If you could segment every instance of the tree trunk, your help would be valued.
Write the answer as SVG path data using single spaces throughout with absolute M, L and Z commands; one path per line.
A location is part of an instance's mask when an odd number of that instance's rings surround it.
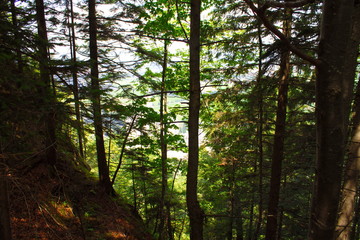
M 355 199 L 358 189 L 358 185 L 357 185 L 360 168 L 360 85 L 358 82 L 354 103 L 354 115 L 352 121 L 352 136 L 348 152 L 348 157 L 345 172 L 342 194 L 342 200 L 340 206 L 340 212 L 337 225 L 337 239 L 346 240 L 350 240 L 351 234 L 352 226 L 354 218 L 356 199 Z M 353 26 L 352 33 L 353 45 L 358 46 L 360 42 L 360 7 L 356 4 L 353 16 Z
M 324 3 L 318 57 L 321 63 L 317 65 L 316 98 L 317 147 L 316 172 L 312 202 L 309 236 L 309 240 L 330 240 L 335 239 L 335 232 L 340 196 L 343 164 L 346 146 L 349 116 L 355 73 L 358 47 L 353 43 L 358 40 L 351 39 L 352 19 L 354 6 L 354 0 L 325 0 Z
M 246 231 L 246 239 L 248 240 L 252 240 L 253 232 L 254 213 L 255 199 L 255 192 L 257 189 L 258 188 L 253 188 L 253 191 L 251 199 L 249 218 L 249 222 L 248 227 Z M 255 166 L 254 171 L 256 175 L 256 168 Z M 253 164 L 256 166 L 257 165 L 257 163 Z
M 107 164 L 106 157 L 103 134 L 102 118 L 101 109 L 101 92 L 99 80 L 98 60 L 97 37 L 96 7 L 96 0 L 88 0 L 89 12 L 89 20 L 90 50 L 91 78 L 91 99 L 93 107 L 93 113 L 95 133 L 96 142 L 97 158 L 99 176 L 100 184 L 105 192 L 108 194 L 113 194 L 113 190 L 110 179 L 109 174 L 109 170 Z
M 119 161 L 113 176 L 111 182 L 112 185 L 114 185 L 118 172 L 119 171 L 122 164 L 123 158 L 125 152 L 125 148 L 127 143 L 128 137 L 129 137 L 135 123 L 135 121 L 137 117 L 135 114 L 129 126 L 129 128 L 126 133 L 124 138 L 120 152 Z
M 168 207 L 168 200 L 167 196 L 168 192 L 168 169 L 167 164 L 168 166 L 167 160 L 168 162 L 167 155 L 167 143 L 166 139 L 167 133 L 167 129 L 164 115 L 166 114 L 167 108 L 166 80 L 166 76 L 168 57 L 168 44 L 165 40 L 164 45 L 164 56 L 162 70 L 161 94 L 160 97 L 160 139 L 161 157 L 162 187 L 161 193 L 160 214 L 159 237 L 160 240 L 167 239 L 172 239 L 173 237 L 169 235 L 171 233 L 166 231 L 171 229 L 171 224 L 170 215 L 167 214 L 168 213 L 170 214 L 170 211 L 167 211 Z M 167 227 L 164 225 L 167 224 Z
M 10 218 L 9 213 L 8 192 L 7 185 L 6 166 L 4 162 L 0 162 L 0 214 L 0 239 L 5 240 L 12 240 L 11 233 Z
M 359 239 L 359 232 L 360 209 L 360 202 L 358 197 L 356 202 L 356 204 L 355 202 L 356 207 L 353 220 L 353 225 L 351 231 L 350 239 L 352 240 Z
M 189 149 L 187 178 L 186 189 L 186 196 L 189 219 L 190 219 L 190 240 L 203 240 L 203 223 L 204 215 L 202 210 L 200 207 L 197 196 L 198 169 L 199 155 L 199 121 L 200 99 L 201 90 L 200 87 L 200 22 L 201 0 L 191 0 L 191 12 L 190 35 L 190 91 L 189 114 L 188 126 L 189 132 L 189 141 L 188 145 Z
M 73 85 L 73 91 L 75 107 L 75 111 L 77 126 L 78 143 L 80 156 L 83 158 L 84 157 L 83 142 L 83 126 L 81 118 L 80 107 L 79 91 L 78 82 L 78 76 L 76 49 L 76 42 L 74 14 L 73 5 L 73 1 L 69 0 L 68 5 L 69 3 L 70 11 L 70 20 L 69 24 L 70 36 L 70 43 L 72 64 L 71 73 L 72 71 Z
M 360 167 L 359 159 L 360 157 L 360 118 L 358 106 L 355 114 L 356 118 L 354 122 L 357 125 L 354 125 L 353 137 L 352 137 L 349 149 L 347 167 L 346 165 L 345 180 L 343 185 L 342 196 L 342 201 L 340 207 L 340 213 L 337 225 L 337 239 L 345 240 L 349 240 L 351 232 L 353 222 L 355 202 L 355 198 L 357 189 L 357 184 Z
M 277 240 L 281 240 L 282 238 L 282 225 L 284 214 L 284 207 L 282 206 L 280 207 L 279 208 L 279 220 L 278 227 Z M 286 186 L 286 174 L 284 177 L 283 183 L 283 187 L 285 190 Z
M 291 69 L 290 64 L 290 52 L 288 49 L 284 49 L 281 55 L 281 59 L 279 73 L 279 86 L 277 104 L 276 123 L 273 150 L 271 170 L 270 188 L 266 230 L 266 240 L 277 240 L 278 220 L 278 208 L 280 192 L 282 164 L 284 157 L 284 143 L 285 135 L 286 115 L 288 88 L 290 73 Z M 291 10 L 287 9 L 285 13 L 285 18 L 283 25 L 283 30 L 284 34 L 288 39 L 291 35 Z
M 229 206 L 228 213 L 230 217 L 229 216 L 229 220 L 227 228 L 228 228 L 227 233 L 227 238 L 228 240 L 232 240 L 233 239 L 233 235 L 234 219 L 236 209 L 235 209 L 237 202 L 236 195 L 235 197 L 236 191 L 236 186 L 235 179 L 236 170 L 235 161 L 233 161 L 231 166 L 228 167 L 232 169 L 225 170 L 224 176 L 226 176 L 227 172 L 230 170 L 229 183 L 229 198 L 230 196 L 229 202 Z M 241 216 L 241 211 L 237 213 Z
M 19 35 L 19 29 L 17 17 L 17 9 L 15 5 L 15 0 L 10 0 L 11 13 L 12 17 L 12 22 L 14 30 L 14 35 L 16 43 L 16 57 L 18 69 L 19 73 L 23 73 L 23 66 L 24 64 L 22 58 L 22 54 L 20 48 L 21 39 Z
M 261 227 L 263 219 L 263 161 L 264 157 L 263 150 L 263 127 L 264 119 L 263 121 L 264 116 L 263 105 L 263 89 L 262 76 L 263 72 L 262 67 L 262 53 L 263 49 L 261 25 L 259 22 L 258 27 L 258 32 L 257 30 L 259 43 L 258 72 L 257 78 L 258 96 L 258 119 L 259 117 L 257 130 L 258 140 L 258 167 L 256 162 L 254 168 L 258 173 L 258 190 L 259 194 L 258 211 L 257 221 L 255 230 L 250 240 L 252 239 L 257 240 Z
M 131 167 L 132 165 L 131 171 L 132 169 L 132 183 L 133 197 L 133 201 L 134 211 L 137 212 L 138 210 L 138 206 L 136 186 L 135 173 L 136 167 L 134 162 L 132 159 Z
M 40 104 L 44 105 L 45 112 L 43 118 L 45 125 L 45 148 L 46 160 L 48 164 L 53 165 L 56 163 L 57 156 L 56 147 L 56 133 L 55 112 L 54 108 L 55 103 L 55 99 L 51 90 L 51 79 L 49 69 L 48 39 L 47 34 L 47 30 L 45 16 L 45 11 L 44 4 L 43 0 L 36 0 L 36 14 L 39 40 L 38 45 L 38 54 L 39 66 L 40 74 L 41 86 L 39 86 L 39 93 L 42 99 Z
M 236 240 L 244 240 L 244 234 L 243 223 L 242 208 L 241 204 L 242 204 L 240 200 L 240 196 L 236 196 L 237 200 L 236 200 L 237 202 L 236 211 L 238 214 L 235 220 L 236 234 Z M 239 195 L 239 193 L 234 193 L 237 195 Z
M 360 85 L 358 82 L 354 103 L 354 115 L 352 121 L 352 136 L 349 147 L 348 154 L 347 164 L 346 164 L 344 180 L 342 192 L 342 200 L 340 206 L 340 212 L 337 225 L 337 239 L 346 240 L 350 240 L 351 232 L 354 216 L 356 200 L 355 198 L 358 190 L 358 185 L 357 185 L 360 168 Z M 360 7 L 356 6 L 353 17 L 353 22 L 352 39 L 355 40 L 352 44 L 358 46 L 360 42 Z

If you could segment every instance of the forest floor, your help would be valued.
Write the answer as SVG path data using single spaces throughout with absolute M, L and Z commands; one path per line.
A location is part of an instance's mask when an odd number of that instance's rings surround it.
M 64 240 L 105 240 L 110 239 L 145 240 L 152 240 L 151 236 L 146 232 L 145 227 L 140 217 L 135 213 L 131 211 L 131 207 L 121 201 L 119 197 L 111 197 L 101 192 L 95 179 L 86 176 L 86 173 L 75 168 L 70 167 L 65 164 L 57 164 L 57 167 L 50 167 L 41 163 L 24 171 L 10 170 L 8 174 L 8 183 L 9 203 L 12 233 L 14 240 L 20 239 L 29 240 L 35 239 Z

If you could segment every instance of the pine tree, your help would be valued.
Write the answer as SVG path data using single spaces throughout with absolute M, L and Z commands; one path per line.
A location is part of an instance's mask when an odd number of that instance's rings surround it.
M 189 113 L 188 125 L 189 143 L 188 142 L 189 150 L 187 180 L 186 191 L 186 195 L 189 218 L 190 218 L 190 240 L 203 240 L 203 226 L 204 214 L 199 204 L 197 194 L 198 173 L 199 159 L 199 121 L 200 99 L 201 92 L 200 85 L 200 18 L 201 0 L 191 0 L 191 13 L 190 36 L 190 90 Z
M 39 39 L 38 40 L 38 48 L 39 50 L 37 58 L 39 62 L 40 78 L 41 84 L 38 88 L 39 94 L 42 98 L 41 102 L 40 104 L 44 106 L 44 113 L 43 120 L 45 124 L 45 145 L 46 161 L 52 165 L 56 163 L 57 154 L 56 147 L 56 120 L 55 103 L 55 99 L 54 94 L 51 87 L 51 80 L 49 64 L 49 56 L 48 49 L 49 45 L 47 33 L 47 29 L 45 15 L 45 8 L 43 0 L 36 0 L 36 16 L 38 32 Z
M 97 26 L 96 9 L 96 5 L 95 0 L 88 0 L 89 14 L 89 46 L 90 50 L 91 80 L 91 100 L 92 102 L 96 144 L 97 159 L 100 184 L 105 192 L 108 194 L 113 194 L 112 184 L 111 183 L 109 173 L 109 169 L 107 164 L 106 157 L 104 142 L 103 129 L 102 121 L 101 104 L 101 90 L 99 80 L 99 75 L 97 37 Z

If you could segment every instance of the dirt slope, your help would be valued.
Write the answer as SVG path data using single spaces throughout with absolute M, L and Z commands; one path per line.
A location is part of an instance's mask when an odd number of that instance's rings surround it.
M 152 240 L 151 236 L 147 233 L 141 219 L 137 215 L 136 213 L 132 213 L 129 206 L 121 202 L 120 198 L 116 197 L 110 197 L 100 191 L 95 180 L 87 177 L 85 173 L 69 166 L 69 164 L 62 163 L 53 168 L 43 164 L 39 164 L 28 169 L 17 170 L 13 169 L 8 171 L 8 182 L 11 224 L 13 239 L 22 239 L 29 240 L 33 239 L 66 240 L 78 240 L 83 239 L 90 240 L 117 239 L 140 240 Z

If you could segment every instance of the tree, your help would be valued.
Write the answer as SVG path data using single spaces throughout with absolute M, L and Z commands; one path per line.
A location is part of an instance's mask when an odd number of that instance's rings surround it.
M 271 174 L 269 198 L 266 229 L 266 239 L 271 240 L 277 239 L 278 221 L 278 215 L 279 211 L 278 207 L 280 194 L 281 180 L 282 163 L 284 159 L 284 141 L 286 133 L 285 129 L 286 119 L 289 78 L 291 73 L 290 58 L 290 51 L 287 49 L 283 49 L 280 56 L 279 83 L 276 118 L 275 123 L 275 128 L 273 150 L 271 170 Z M 287 39 L 291 37 L 291 9 L 285 9 L 285 18 L 283 21 L 283 33 Z
M 8 190 L 7 171 L 8 166 L 7 168 L 6 158 L 2 156 L 0 158 L 0 215 L 0 238 L 6 240 L 10 240 L 12 239 L 11 234 L 11 228 L 9 212 Z M 6 6 L 4 1 L 3 3 L 0 3 L 0 10 L 1 8 L 0 14 L 3 18 L 4 20 L 3 14 L 5 17 L 5 12 L 3 12 Z M 0 52 L 1 55 L 9 54 L 10 56 L 9 52 L 4 52 L 6 51 L 2 50 Z M 10 24 L 6 21 L 0 21 L 0 25 Z M 1 139 L 1 153 L 3 153 L 3 146 L 2 148 L 3 139 Z M 3 81 L 0 81 L 1 85 L 4 85 Z M 3 131 L 5 130 L 3 127 Z M 6 109 L 1 109 L 4 110 Z
M 358 177 L 360 169 L 359 168 L 359 153 L 360 145 L 359 147 L 360 138 L 359 140 L 360 128 L 359 130 L 360 122 L 360 86 L 358 83 L 355 96 L 354 98 L 353 111 L 351 138 L 348 148 L 348 152 L 347 161 L 345 169 L 344 181 L 342 189 L 342 199 L 340 205 L 339 215 L 337 225 L 337 239 L 346 240 L 351 239 L 352 231 L 352 224 L 354 227 L 355 209 L 356 200 L 355 198 L 358 191 Z M 360 19 L 360 8 L 358 3 L 354 8 L 351 38 L 351 44 L 356 49 L 360 42 L 360 33 L 359 29 Z
M 257 22 L 257 27 L 259 46 L 258 45 L 259 50 L 258 65 L 257 81 L 258 93 L 258 102 L 257 106 L 258 112 L 258 124 L 257 128 L 258 142 L 258 164 L 255 160 L 254 167 L 255 172 L 258 172 L 258 189 L 259 194 L 258 209 L 258 214 L 256 226 L 253 236 L 256 240 L 261 227 L 263 216 L 263 174 L 263 167 L 264 159 L 263 144 L 264 146 L 263 139 L 264 117 L 264 102 L 262 77 L 263 60 L 262 62 L 263 51 L 263 47 L 261 23 Z
M 68 18 L 69 31 L 69 35 L 70 39 L 69 39 L 72 64 L 71 69 L 73 81 L 73 89 L 72 89 L 74 97 L 75 109 L 75 113 L 77 124 L 77 132 L 78 138 L 79 152 L 81 157 L 84 157 L 83 136 L 83 129 L 80 110 L 80 106 L 78 76 L 78 68 L 76 48 L 76 42 L 75 21 L 73 5 L 73 2 L 74 1 L 70 0 L 66 2 L 67 4 L 66 8 L 69 15 Z
M 19 28 L 18 23 L 17 10 L 15 4 L 15 0 L 11 0 L 10 2 L 11 14 L 12 18 L 12 22 L 14 29 L 15 32 L 14 35 L 17 47 L 16 54 L 17 63 L 19 72 L 21 73 L 23 70 L 23 65 L 22 54 L 20 50 L 20 41 L 18 29 Z
M 335 239 L 335 234 L 336 222 L 340 197 L 343 164 L 346 146 L 350 107 L 353 93 L 353 87 L 357 62 L 358 44 L 358 40 L 352 38 L 352 28 L 355 21 L 353 17 L 358 18 L 358 14 L 354 15 L 354 7 L 358 8 L 358 4 L 353 1 L 333 1 L 325 0 L 323 7 L 321 31 L 318 54 L 319 63 L 317 65 L 316 94 L 317 114 L 316 112 L 317 134 L 317 155 L 315 185 L 312 201 L 312 207 L 310 224 L 309 239 L 319 240 L 326 239 Z
M 89 14 L 89 39 L 90 57 L 91 75 L 90 73 L 91 81 L 91 98 L 93 110 L 93 116 L 95 132 L 96 146 L 98 168 L 100 184 L 104 190 L 108 195 L 113 193 L 112 185 L 110 179 L 109 173 L 109 169 L 107 164 L 104 143 L 101 107 L 101 92 L 99 80 L 98 57 L 97 39 L 96 4 L 96 0 L 88 0 Z
M 35 0 L 34 4 L 9 0 L 1 10 L 0 31 L 0 63 L 4 70 L 0 79 L 1 117 L 5 124 L 1 128 L 1 155 L 22 152 L 45 153 L 44 162 L 52 165 L 68 156 L 55 148 L 62 148 L 64 136 L 71 135 L 75 144 L 71 144 L 71 156 L 81 156 L 84 151 L 82 143 L 93 129 L 96 137 L 88 137 L 86 146 L 94 167 L 98 169 L 101 188 L 109 194 L 119 191 L 124 198 L 132 203 L 156 238 L 163 239 L 183 238 L 189 232 L 192 239 L 259 239 L 266 233 L 268 239 L 305 239 L 311 191 L 316 146 L 318 151 L 316 179 L 312 205 L 310 239 L 334 239 L 338 234 L 342 239 L 349 235 L 351 227 L 358 227 L 356 211 L 357 169 L 353 171 L 358 148 L 355 128 L 346 170 L 342 170 L 346 152 L 348 123 L 359 40 L 358 0 L 324 0 L 323 11 L 320 2 L 310 0 L 284 1 L 240 1 L 232 0 L 200 1 L 192 0 L 191 4 L 175 0 L 127 1 L 110 1 L 112 15 L 102 15 L 94 0 L 79 4 L 88 4 L 89 18 L 76 19 L 71 0 L 66 1 L 68 12 L 61 16 L 56 10 L 62 2 L 48 2 L 46 9 L 43 0 Z M 187 151 L 182 139 L 186 131 L 184 120 L 188 120 L 189 152 L 187 170 L 185 161 L 171 157 L 172 151 Z M 315 69 L 317 73 L 316 107 L 317 145 L 315 141 Z M 270 191 L 267 230 L 264 219 L 268 191 Z M 90 50 L 89 61 L 79 62 L 83 57 L 78 55 Z M 38 156 L 28 158 L 31 167 L 40 162 Z M 89 47 L 80 45 L 74 38 L 89 41 Z M 323 15 L 321 39 L 319 35 L 319 15 Z M 172 133 L 180 122 L 182 127 L 179 135 Z M 33 135 L 42 140 L 40 144 L 32 144 Z M 28 128 L 28 123 L 40 133 L 35 135 Z M 201 8 L 205 10 L 206 18 L 200 19 Z M 199 143 L 200 128 L 205 139 Z M 184 107 L 184 99 L 190 99 L 188 106 Z M 343 197 L 341 202 L 339 197 L 341 184 Z M 35 150 L 27 145 L 39 146 Z M 6 196 L 6 188 L 0 191 Z M 353 110 L 357 110 L 357 99 Z M 190 43 L 187 35 L 190 29 Z
M 348 156 L 345 172 L 344 181 L 342 189 L 342 200 L 340 206 L 340 212 L 337 224 L 337 239 L 346 240 L 351 239 L 352 229 L 353 224 L 354 226 L 354 218 L 356 199 L 356 195 L 358 187 L 358 176 L 360 171 L 358 162 L 359 158 L 360 142 L 360 111 L 359 107 L 360 101 L 360 86 L 358 83 L 354 104 L 354 115 L 352 119 L 352 135 L 351 140 L 349 145 Z
M 191 12 L 190 35 L 190 94 L 189 109 L 188 130 L 189 138 L 188 147 L 189 149 L 187 178 L 186 189 L 186 197 L 189 217 L 190 219 L 190 239 L 195 240 L 199 240 L 203 239 L 203 224 L 204 214 L 198 201 L 197 191 L 199 156 L 199 121 L 200 99 L 201 92 L 200 85 L 200 22 L 201 0 L 191 0 Z
M 38 50 L 39 50 L 37 58 L 39 62 L 40 77 L 41 83 L 39 87 L 39 94 L 42 98 L 41 102 L 40 104 L 44 106 L 44 113 L 43 120 L 45 124 L 45 149 L 46 159 L 48 163 L 52 165 L 56 163 L 57 154 L 56 149 L 56 122 L 55 103 L 55 99 L 52 92 L 51 85 L 50 69 L 49 68 L 48 40 L 46 23 L 45 14 L 45 9 L 43 0 L 36 0 L 36 16 L 38 32 Z
M 351 38 L 352 20 L 355 1 L 331 1 L 325 0 L 323 4 L 322 21 L 320 31 L 320 39 L 317 60 L 311 57 L 291 43 L 290 39 L 286 38 L 266 17 L 264 13 L 267 8 L 272 7 L 279 7 L 283 8 L 296 7 L 300 7 L 310 2 L 308 1 L 303 1 L 283 3 L 276 3 L 268 2 L 261 8 L 256 8 L 251 1 L 245 0 L 251 9 L 261 18 L 265 26 L 269 29 L 286 44 L 293 53 L 315 65 L 317 74 L 316 85 L 316 101 L 317 111 L 316 115 L 317 141 L 316 172 L 312 204 L 309 233 L 309 239 L 334 239 L 342 176 L 342 167 L 346 146 L 348 119 L 355 75 L 356 59 L 358 47 Z
M 1 161 L 3 162 L 0 162 L 0 238 L 6 240 L 12 240 L 11 233 L 10 219 L 9 212 L 8 191 L 7 182 L 7 171 L 5 161 Z M 4 159 L 6 158 L 1 158 Z
M 161 165 L 162 179 L 160 211 L 161 212 L 160 216 L 159 235 L 160 233 L 159 239 L 165 239 L 167 234 L 167 237 L 170 239 L 174 238 L 171 232 L 171 223 L 169 206 L 168 191 L 168 169 L 167 148 L 168 148 L 166 139 L 167 135 L 167 129 L 165 120 L 166 120 L 164 116 L 167 112 L 167 95 L 165 85 L 166 87 L 166 74 L 168 58 L 167 53 L 168 55 L 168 43 L 164 40 L 164 57 L 162 69 L 161 93 L 160 98 L 160 138 L 161 160 Z M 165 223 L 170 223 L 170 224 L 167 229 Z

